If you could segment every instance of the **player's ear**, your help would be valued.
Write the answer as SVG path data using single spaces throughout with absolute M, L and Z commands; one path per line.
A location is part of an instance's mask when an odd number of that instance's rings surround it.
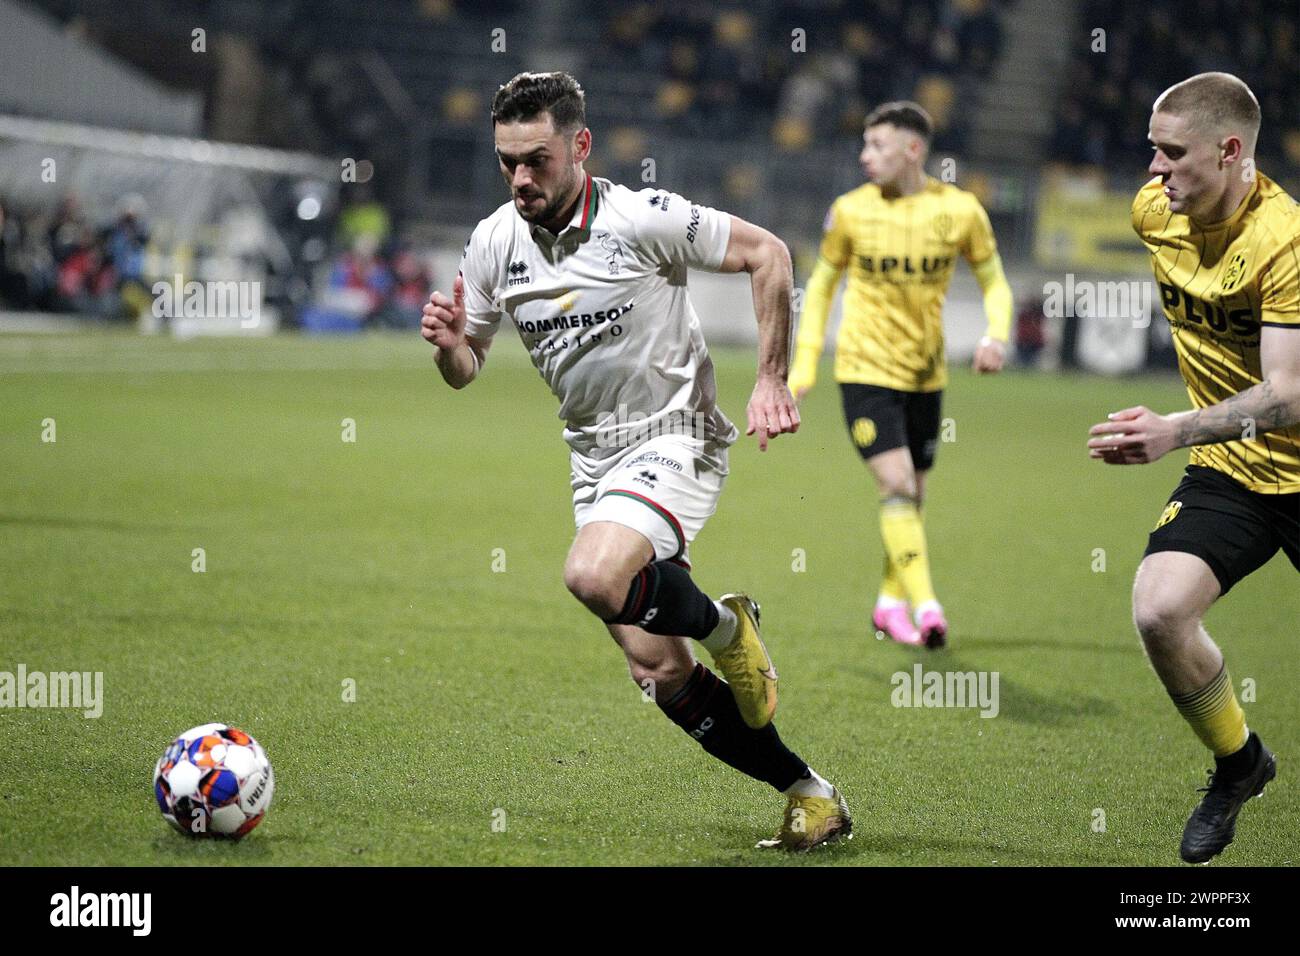
M 1231 135 L 1221 142 L 1220 148 L 1221 162 L 1224 164 L 1232 164 L 1240 161 L 1244 150 L 1243 143 L 1240 137 Z
M 592 143 L 592 137 L 589 128 L 584 127 L 575 134 L 571 144 L 571 150 L 574 162 L 579 163 L 584 162 L 590 155 Z
M 909 137 L 906 148 L 910 159 L 917 161 L 923 160 L 926 149 L 925 141 L 918 135 L 914 134 Z

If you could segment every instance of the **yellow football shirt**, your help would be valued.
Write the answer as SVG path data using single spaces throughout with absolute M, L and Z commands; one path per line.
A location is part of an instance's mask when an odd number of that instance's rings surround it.
M 947 382 L 942 313 L 944 300 L 960 253 L 973 267 L 995 254 L 996 244 L 987 214 L 973 194 L 927 176 L 923 189 L 909 196 L 885 198 L 877 185 L 869 183 L 839 197 L 829 210 L 819 256 L 837 271 L 849 271 L 835 361 L 835 378 L 840 382 L 871 384 L 905 391 L 928 392 L 942 389 Z
M 1292 197 L 1260 173 L 1250 192 L 1230 218 L 1210 225 L 1197 224 L 1185 215 L 1172 213 L 1158 176 L 1139 190 L 1132 207 L 1132 225 L 1151 254 L 1154 274 L 1189 397 L 1197 409 L 1217 404 L 1261 382 L 1260 339 L 1261 325 L 1300 327 L 1300 209 Z M 1253 491 L 1268 493 L 1300 493 L 1300 427 L 1290 427 L 1227 442 L 1192 447 L 1190 463 L 1220 470 Z

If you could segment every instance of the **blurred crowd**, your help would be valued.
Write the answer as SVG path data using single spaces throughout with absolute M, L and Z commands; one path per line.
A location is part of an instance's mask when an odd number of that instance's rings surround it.
M 146 205 L 139 196 L 124 197 L 102 222 L 86 212 L 77 197 L 68 195 L 55 208 L 20 211 L 0 198 L 0 310 L 72 313 L 105 321 L 132 321 L 151 311 L 154 299 L 152 288 L 157 281 L 171 282 L 177 270 L 194 279 L 211 253 L 201 249 L 163 248 L 150 231 Z M 393 238 L 385 207 L 369 199 L 342 210 L 329 242 L 317 242 L 316 252 L 300 249 L 296 259 L 303 269 L 298 283 L 281 283 L 263 267 L 269 280 L 264 290 L 284 314 L 283 323 L 321 331 L 344 331 L 373 327 L 418 328 L 421 309 L 434 285 L 427 257 Z
M 777 147 L 798 153 L 830 134 L 860 132 L 862 117 L 879 101 L 902 97 L 918 98 L 935 117 L 940 149 L 960 149 L 967 129 L 962 112 L 955 109 L 963 87 L 988 76 L 1003 44 L 999 11 L 1010 4 L 983 0 L 879 0 L 866 18 L 859 3 L 786 3 L 717 9 L 688 0 L 656 4 L 624 0 L 605 6 L 602 49 L 613 52 L 621 69 L 636 68 L 659 80 L 653 108 L 660 119 L 682 123 L 681 132 L 737 139 L 770 138 Z M 792 50 L 806 55 L 792 59 Z
M 372 235 L 356 237 L 351 247 L 336 255 L 331 265 L 323 292 L 299 314 L 299 324 L 310 331 L 342 331 L 352 326 L 397 329 L 412 329 L 420 325 L 422 307 L 433 290 L 432 274 L 426 260 L 407 244 L 389 241 L 381 246 Z
M 276 100 L 302 109 L 265 112 L 295 148 L 357 158 L 368 174 L 344 187 L 350 206 L 317 215 L 267 212 L 283 242 L 276 264 L 254 263 L 249 274 L 272 276 L 284 324 L 320 329 L 415 325 L 434 280 L 428 256 L 398 238 L 416 234 L 428 246 L 436 237 L 420 225 L 472 222 L 483 210 L 480 198 L 496 186 L 486 109 L 493 89 L 516 70 L 539 65 L 539 50 L 558 50 L 555 65 L 573 69 L 588 91 L 589 122 L 602 138 L 591 171 L 625 182 L 642 175 L 646 158 L 657 156 L 698 199 L 778 221 L 793 236 L 816 236 L 830 188 L 826 157 L 856 143 L 867 110 L 888 99 L 915 98 L 935 118 L 935 153 L 968 154 L 978 98 L 1003 54 L 1016 0 L 729 0 L 627 0 L 561 5 L 575 14 L 558 23 L 520 0 L 284 0 L 256 16 L 239 16 L 233 5 L 211 4 L 214 28 L 246 37 L 261 52 Z M 1226 68 L 1248 80 L 1261 102 L 1265 119 L 1259 150 L 1263 170 L 1300 167 L 1300 83 L 1295 82 L 1300 3 L 1265 0 L 1080 0 L 1061 11 L 1078 30 L 1049 142 L 1049 159 L 1127 174 L 1146 165 L 1149 106 L 1163 88 L 1198 71 Z M 131 319 L 149 308 L 153 280 L 234 271 L 219 243 L 195 238 L 193 249 L 177 250 L 164 215 L 131 198 L 88 214 L 73 196 L 41 209 L 7 207 L 0 196 L 0 307 Z M 87 0 L 34 0 L 58 17 L 113 24 L 111 6 Z M 153 31 L 170 30 L 181 14 L 159 0 Z M 1019 212 L 1013 183 L 1000 213 L 1009 218 Z M 198 10 L 204 0 L 176 0 L 177 11 Z M 386 210 L 404 210 L 409 220 L 394 226 Z M 846 182 L 859 178 L 847 161 L 838 167 Z M 483 53 L 500 25 L 502 48 Z
M 1078 51 L 1070 68 L 1073 79 L 1059 105 L 1050 150 L 1052 160 L 1114 168 L 1149 162 L 1147 136 L 1151 105 L 1166 87 L 1198 72 L 1222 70 L 1241 76 L 1252 88 L 1260 102 L 1263 120 L 1258 152 L 1262 163 L 1272 159 L 1300 166 L 1300 75 L 1297 71 L 1297 52 L 1300 47 L 1300 4 L 1249 0 L 1145 0 L 1141 5 L 1117 0 L 1084 0 L 1084 27 L 1105 31 Z
M 423 304 L 433 290 L 433 277 L 427 256 L 396 236 L 389 209 L 363 186 L 339 213 L 320 268 L 313 270 L 312 291 L 296 312 L 296 323 L 308 331 L 344 331 L 368 327 L 403 329 L 418 328 Z
M 1016 0 L 654 0 L 605 0 L 540 5 L 519 0 L 287 0 L 268 5 L 207 3 L 202 0 L 131 0 L 157 12 L 141 19 L 140 32 L 116 29 L 115 6 L 90 0 L 32 0 L 63 20 L 94 25 L 100 42 L 145 65 L 201 9 L 210 32 L 230 33 L 256 53 L 268 93 L 245 109 L 210 89 L 213 119 L 269 145 L 366 160 L 383 173 L 372 179 L 378 196 L 392 208 L 410 210 L 445 224 L 469 225 L 480 211 L 477 199 L 494 188 L 487 118 L 492 92 L 518 70 L 569 68 L 587 89 L 589 122 L 601 140 L 591 171 L 621 181 L 646 174 L 647 157 L 672 168 L 676 182 L 690 182 L 692 198 L 787 222 L 792 233 L 810 239 L 817 234 L 832 177 L 858 175 L 850 162 L 824 177 L 826 156 L 852 156 L 868 110 L 888 99 L 918 100 L 936 121 L 935 151 L 962 156 L 970 150 L 980 90 L 992 76 L 1006 45 L 1005 22 Z M 166 76 L 168 58 L 156 58 L 159 75 Z
M 121 199 L 108 222 L 96 224 L 88 218 L 75 197 L 66 197 L 55 209 L 20 212 L 0 200 L 0 306 L 7 309 L 70 312 L 111 320 L 133 318 L 150 299 L 144 272 L 144 255 L 149 237 L 139 196 Z

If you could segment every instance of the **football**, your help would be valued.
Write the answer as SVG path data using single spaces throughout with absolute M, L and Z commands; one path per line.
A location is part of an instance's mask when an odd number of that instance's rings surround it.
M 271 803 L 274 791 L 274 777 L 271 765 L 262 747 L 248 733 L 221 723 L 209 723 L 188 730 L 173 741 L 156 764 L 154 774 L 154 793 L 160 809 L 166 820 L 183 833 L 195 837 L 220 837 L 238 839 L 260 824 Z

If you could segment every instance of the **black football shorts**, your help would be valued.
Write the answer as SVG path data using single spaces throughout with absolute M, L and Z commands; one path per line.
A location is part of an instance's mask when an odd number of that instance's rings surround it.
M 1300 571 L 1300 493 L 1276 495 L 1253 492 L 1219 470 L 1189 464 L 1182 480 L 1171 496 L 1155 528 L 1150 535 L 1145 555 L 1167 551 L 1186 552 L 1202 558 L 1214 572 L 1223 593 L 1271 559 L 1280 548 Z
M 916 471 L 927 471 L 933 466 L 941 422 L 942 391 L 924 392 L 909 392 L 872 385 L 853 383 L 840 383 L 845 418 L 853 443 L 865 460 L 883 452 L 905 446 L 909 448 Z

